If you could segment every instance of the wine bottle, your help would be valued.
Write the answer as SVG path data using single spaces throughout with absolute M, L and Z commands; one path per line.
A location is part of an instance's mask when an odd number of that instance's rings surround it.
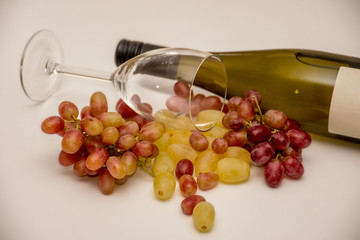
M 226 68 L 228 80 L 228 99 L 232 96 L 243 96 L 250 89 L 257 89 L 262 94 L 262 109 L 278 109 L 284 111 L 289 118 L 297 120 L 305 130 L 315 133 L 328 136 L 336 136 L 356 140 L 360 140 L 360 58 L 353 57 L 312 50 L 294 49 L 276 49 L 272 50 L 241 51 L 235 52 L 219 52 L 213 53 L 222 60 Z M 151 44 L 122 40 L 117 47 L 115 57 L 117 66 L 124 61 L 149 50 L 163 47 Z M 181 69 L 178 69 L 171 74 L 181 74 Z

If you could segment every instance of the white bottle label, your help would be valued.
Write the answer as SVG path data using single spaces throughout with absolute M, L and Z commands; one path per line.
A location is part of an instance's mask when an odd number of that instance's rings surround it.
M 336 80 L 334 88 L 330 107 L 328 131 L 331 133 L 337 134 L 354 138 L 360 138 L 360 69 L 351 68 L 347 67 L 340 67 Z

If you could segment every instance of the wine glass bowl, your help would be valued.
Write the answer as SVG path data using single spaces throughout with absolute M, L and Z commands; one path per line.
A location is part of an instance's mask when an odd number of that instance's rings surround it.
M 165 48 L 149 51 L 133 58 L 120 65 L 113 73 L 109 73 L 63 65 L 63 55 L 60 41 L 54 33 L 48 30 L 41 30 L 31 37 L 24 50 L 20 70 L 20 77 L 22 86 L 27 96 L 34 101 L 43 101 L 50 97 L 56 90 L 63 74 L 67 74 L 112 81 L 116 90 L 125 103 L 138 114 L 150 120 L 160 120 L 166 124 L 176 119 L 182 124 L 187 118 L 196 130 L 206 131 L 212 128 L 220 118 L 225 102 L 227 90 L 227 79 L 225 67 L 220 59 L 215 55 L 203 51 L 181 48 Z M 218 110 L 210 117 L 197 122 L 196 117 L 201 110 Z M 167 112 L 172 112 L 171 117 Z

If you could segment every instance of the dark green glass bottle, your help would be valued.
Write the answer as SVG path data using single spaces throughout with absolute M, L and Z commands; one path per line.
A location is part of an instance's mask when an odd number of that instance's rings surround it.
M 232 96 L 243 96 L 249 89 L 256 89 L 262 94 L 262 109 L 279 109 L 286 113 L 289 118 L 295 119 L 300 122 L 302 128 L 311 132 L 329 136 L 338 135 L 351 138 L 360 139 L 360 106 L 356 103 L 360 103 L 360 59 L 358 58 L 324 52 L 298 49 L 276 49 L 274 50 L 240 51 L 236 52 L 219 52 L 213 53 L 221 58 L 226 68 L 228 80 L 228 99 Z M 115 55 L 116 63 L 119 66 L 122 62 L 146 51 L 162 47 L 151 44 L 136 42 L 136 47 L 126 40 L 122 40 L 122 44 L 126 41 L 127 48 L 119 44 Z M 345 84 L 338 84 L 339 79 L 350 78 L 350 82 L 345 79 Z M 198 74 L 206 77 L 206 66 L 204 71 Z M 335 83 L 343 88 L 338 87 L 335 97 Z M 181 74 L 181 69 L 177 69 L 177 74 Z

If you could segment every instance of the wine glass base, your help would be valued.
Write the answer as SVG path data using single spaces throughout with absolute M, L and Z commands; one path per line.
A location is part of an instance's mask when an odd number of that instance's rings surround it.
M 63 64 L 63 52 L 61 43 L 56 35 L 52 32 L 48 30 L 41 30 L 33 35 L 27 43 L 23 52 L 20 68 L 20 77 L 22 86 L 24 91 L 29 98 L 35 101 L 41 102 L 47 99 L 56 91 L 61 79 L 62 74 L 55 71 L 56 64 Z

